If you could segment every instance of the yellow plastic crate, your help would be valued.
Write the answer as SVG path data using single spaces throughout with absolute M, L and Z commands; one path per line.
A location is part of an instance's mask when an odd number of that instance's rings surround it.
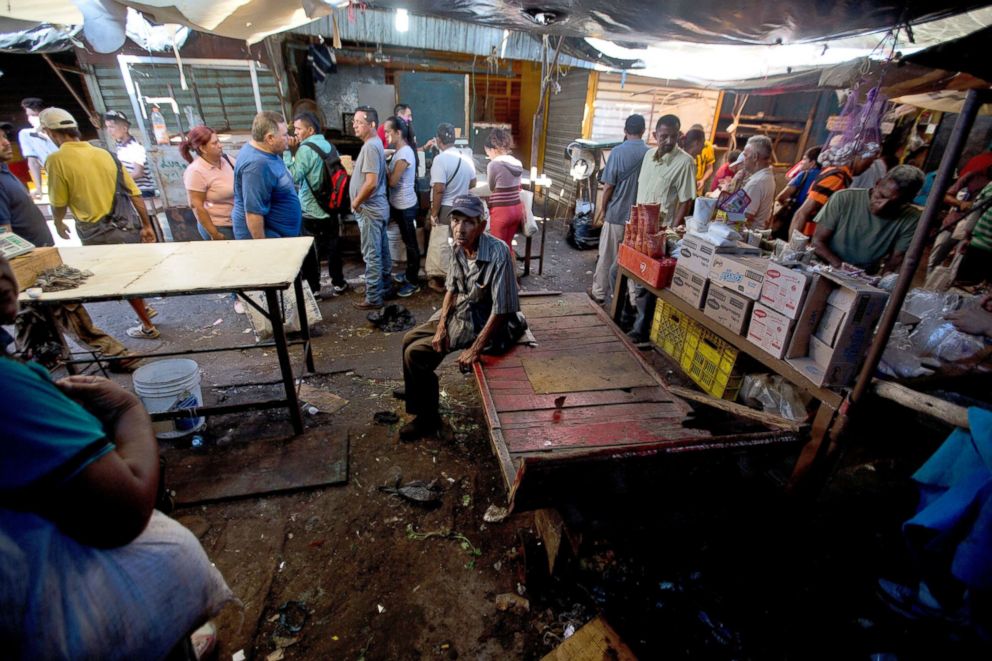
M 677 362 L 681 361 L 688 326 L 696 324 L 690 318 L 673 306 L 659 299 L 656 305 L 650 336 L 651 341 Z
M 693 321 L 689 320 L 680 361 L 681 367 L 704 391 L 714 397 L 731 400 L 735 399 L 742 382 L 742 375 L 735 367 L 739 352 L 717 335 Z

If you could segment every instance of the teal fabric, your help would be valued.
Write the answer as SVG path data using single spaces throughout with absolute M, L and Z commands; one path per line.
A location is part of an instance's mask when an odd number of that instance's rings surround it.
M 969 430 L 956 429 L 927 462 L 912 476 L 920 491 L 920 502 L 915 516 L 904 524 L 904 531 L 911 547 L 925 563 L 951 573 L 956 578 L 969 587 L 984 590 L 992 589 L 992 499 L 992 411 L 973 407 L 968 410 Z
M 34 363 L 20 363 L 8 358 L 0 358 L 0 379 L 4 394 L 3 434 L 0 440 L 0 494 L 10 494 L 47 478 L 55 485 L 69 481 L 88 465 L 113 449 L 101 422 L 76 402 L 65 395 L 53 382 L 44 368 Z
M 315 135 L 306 139 L 297 150 L 295 156 L 288 151 L 284 153 L 284 161 L 298 189 L 298 193 L 304 216 L 323 219 L 330 217 L 318 204 L 311 190 L 315 191 L 319 188 L 323 174 L 323 162 L 319 155 L 311 148 L 303 146 L 307 143 L 311 143 L 325 153 L 330 151 L 332 145 L 321 135 Z M 309 182 L 309 187 L 305 182 Z

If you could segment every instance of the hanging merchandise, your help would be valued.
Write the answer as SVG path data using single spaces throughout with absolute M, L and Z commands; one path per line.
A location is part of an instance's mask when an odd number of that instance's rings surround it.
M 151 121 L 156 143 L 161 145 L 165 145 L 169 144 L 169 132 L 164 117 L 157 106 L 152 106 Z

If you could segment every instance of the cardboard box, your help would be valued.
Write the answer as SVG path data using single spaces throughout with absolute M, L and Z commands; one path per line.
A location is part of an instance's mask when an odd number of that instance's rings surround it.
M 846 319 L 847 312 L 843 309 L 833 305 L 827 304 L 824 308 L 818 325 L 814 332 L 814 337 L 818 339 L 828 347 L 834 347 L 839 330 L 841 329 Z
M 685 268 L 680 259 L 676 266 L 670 289 L 673 294 L 697 308 L 702 308 L 709 284 L 708 279 Z
M 809 287 L 814 275 L 769 261 L 762 286 L 759 302 L 771 309 L 792 319 L 796 319 L 800 313 Z
M 741 336 L 745 334 L 751 315 L 754 301 L 743 295 L 722 287 L 711 285 L 707 294 L 704 309 L 704 314 Z
M 20 292 L 35 285 L 36 277 L 46 270 L 60 266 L 63 262 L 57 247 L 37 247 L 30 252 L 13 258 L 9 261 L 17 279 Z
M 864 354 L 873 339 L 875 327 L 886 305 L 888 293 L 857 280 L 834 274 L 821 274 L 809 291 L 805 305 L 797 321 L 795 331 L 787 355 L 788 362 L 818 386 L 846 386 L 853 380 L 859 371 Z
M 776 358 L 781 358 L 786 354 L 795 323 L 793 320 L 770 309 L 759 303 L 755 303 L 751 317 L 747 336 L 748 340 Z
M 759 299 L 765 273 L 767 268 L 768 260 L 760 257 L 717 254 L 712 257 L 709 277 L 711 282 L 741 294 L 755 301 Z
M 679 256 L 679 264 L 691 271 L 704 277 L 708 277 L 713 256 L 719 254 L 760 255 L 760 249 L 742 242 L 738 242 L 732 246 L 718 246 L 704 238 L 693 234 L 686 234 L 682 241 Z

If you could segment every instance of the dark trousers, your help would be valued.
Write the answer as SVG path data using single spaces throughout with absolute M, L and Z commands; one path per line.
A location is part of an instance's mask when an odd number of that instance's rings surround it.
M 419 280 L 420 262 L 420 252 L 416 237 L 416 219 L 418 206 L 415 205 L 407 209 L 401 209 L 391 208 L 391 220 L 397 223 L 406 249 L 406 275 L 407 281 L 413 284 L 417 284 Z
M 309 253 L 303 264 L 303 273 L 312 291 L 320 291 L 320 259 L 326 258 L 328 263 L 328 274 L 334 286 L 344 286 L 343 266 L 339 248 L 339 218 L 338 214 L 332 214 L 330 218 L 321 219 L 303 216 L 303 230 L 305 235 L 314 237 L 315 250 Z
M 403 366 L 406 397 L 406 412 L 426 420 L 439 420 L 439 384 L 435 371 L 447 354 L 434 351 L 432 341 L 437 329 L 438 321 L 431 321 L 411 329 L 403 338 Z

